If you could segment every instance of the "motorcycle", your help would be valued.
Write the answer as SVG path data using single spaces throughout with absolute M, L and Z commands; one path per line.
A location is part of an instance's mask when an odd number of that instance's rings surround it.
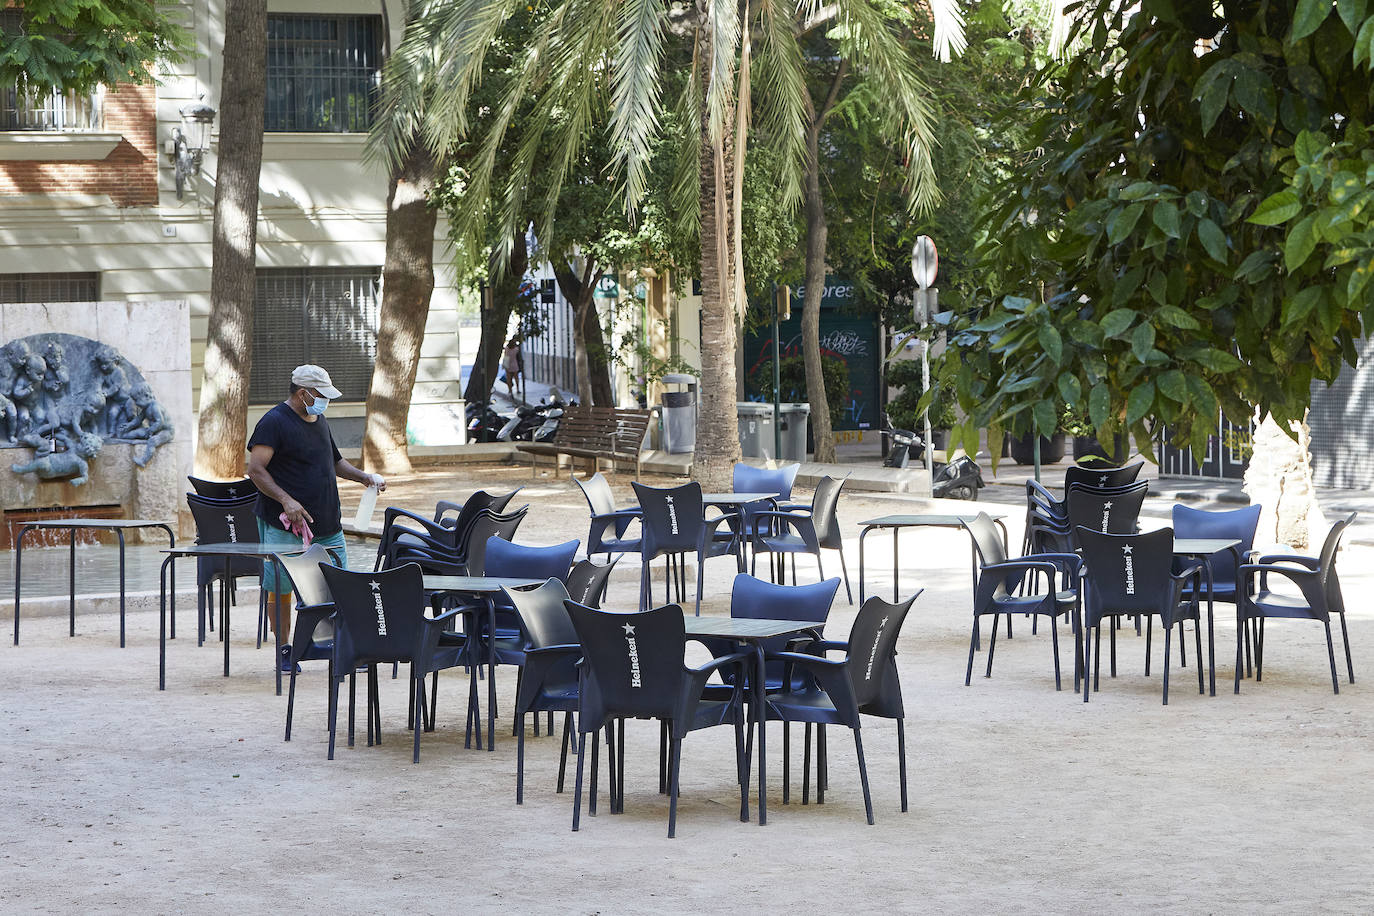
M 961 453 L 952 460 L 947 460 L 943 450 L 933 450 L 932 455 L 932 497 L 977 500 L 979 489 L 985 486 L 979 465 L 965 453 Z M 895 428 L 889 422 L 885 428 L 892 440 L 892 446 L 884 462 L 885 467 L 906 469 L 911 459 L 913 448 L 924 449 L 924 441 L 913 431 Z
M 489 404 L 475 403 L 468 403 L 466 408 L 467 424 L 467 438 L 469 442 L 488 443 L 498 441 L 498 434 L 508 420 L 496 412 Z

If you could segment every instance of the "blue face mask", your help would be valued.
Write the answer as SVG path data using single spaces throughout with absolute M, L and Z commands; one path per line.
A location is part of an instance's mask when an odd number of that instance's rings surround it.
M 320 416 L 324 415 L 329 403 L 329 399 L 322 397 L 316 397 L 314 402 L 305 407 L 306 412 L 311 415 Z

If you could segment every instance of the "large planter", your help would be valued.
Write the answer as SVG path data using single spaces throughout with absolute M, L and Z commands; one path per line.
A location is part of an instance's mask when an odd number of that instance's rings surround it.
M 1108 454 L 1107 450 L 1095 436 L 1074 436 L 1072 451 L 1075 462 L 1098 467 L 1121 467 L 1125 462 L 1129 452 L 1129 443 L 1126 435 L 1118 434 L 1114 437 L 1114 457 Z
M 1065 437 L 1063 433 L 1057 433 L 1050 437 L 1040 437 L 1041 465 L 1060 462 L 1065 457 Z M 1010 452 L 1012 460 L 1019 465 L 1034 464 L 1034 442 L 1031 435 L 1027 435 L 1010 439 Z

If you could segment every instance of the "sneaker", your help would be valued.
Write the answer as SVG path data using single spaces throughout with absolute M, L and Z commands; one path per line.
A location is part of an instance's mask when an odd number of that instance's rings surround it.
M 299 664 L 292 665 L 291 660 L 291 646 L 285 645 L 280 648 L 280 670 L 282 674 L 300 673 L 301 671 Z

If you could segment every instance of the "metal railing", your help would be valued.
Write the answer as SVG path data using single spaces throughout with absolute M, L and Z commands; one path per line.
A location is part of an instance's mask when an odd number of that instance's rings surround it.
M 0 88 L 0 131 L 94 131 L 102 128 L 100 96 L 98 92 L 79 93 L 71 90 L 53 90 L 35 95 L 28 93 L 17 87 Z

